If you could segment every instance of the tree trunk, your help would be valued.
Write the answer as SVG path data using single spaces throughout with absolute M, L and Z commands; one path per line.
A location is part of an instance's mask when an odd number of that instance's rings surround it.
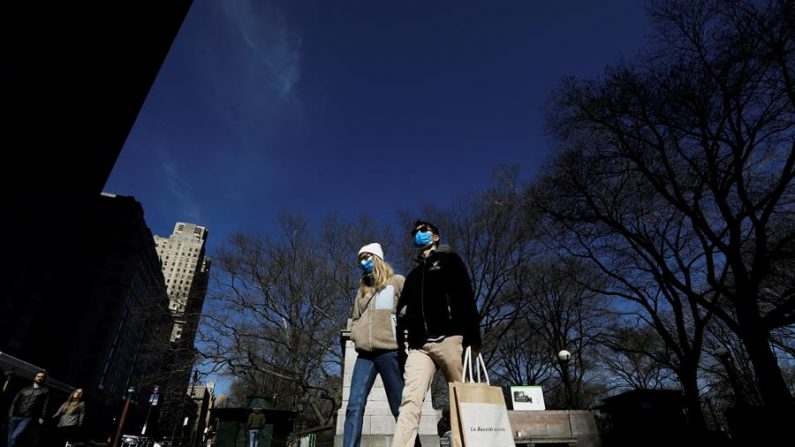
M 749 305 L 737 306 L 738 318 L 740 325 L 740 336 L 752 364 L 763 403 L 767 407 L 776 409 L 789 408 L 793 405 L 792 395 L 784 379 L 776 358 L 769 344 L 769 332 L 762 323 L 760 315 L 756 309 L 749 309 Z
M 689 366 L 682 366 L 678 372 L 679 378 L 683 387 L 685 403 L 689 428 L 694 432 L 700 433 L 706 431 L 706 425 L 705 418 L 701 404 L 699 392 L 697 372 L 697 365 Z

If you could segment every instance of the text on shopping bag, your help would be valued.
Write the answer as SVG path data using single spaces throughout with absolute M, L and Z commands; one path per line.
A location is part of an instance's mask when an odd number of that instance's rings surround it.
M 513 446 L 514 442 L 508 415 L 504 404 L 476 403 L 460 402 L 459 406 L 461 425 L 466 445 L 471 446 L 485 445 L 492 446 Z

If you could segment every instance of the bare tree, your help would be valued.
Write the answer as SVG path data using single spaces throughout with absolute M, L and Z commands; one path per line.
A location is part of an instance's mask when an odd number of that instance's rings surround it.
M 599 375 L 594 373 L 597 366 L 599 340 L 603 338 L 605 329 L 609 326 L 611 317 L 603 296 L 592 291 L 601 282 L 601 278 L 585 264 L 575 259 L 562 259 L 556 256 L 545 256 L 526 266 L 528 273 L 525 277 L 524 286 L 529 299 L 524 302 L 521 311 L 522 317 L 521 321 L 534 330 L 534 335 L 547 348 L 545 361 L 556 369 L 555 377 L 564 377 L 563 367 L 568 368 L 571 376 L 571 404 L 576 408 L 587 408 L 592 405 L 593 388 L 601 388 Z M 557 362 L 557 352 L 568 349 L 573 356 L 566 367 Z
M 659 45 L 636 66 L 620 66 L 607 71 L 603 80 L 583 82 L 568 80 L 557 94 L 550 115 L 550 130 L 570 152 L 558 161 L 578 160 L 581 168 L 593 162 L 607 169 L 598 177 L 589 176 L 590 185 L 579 185 L 574 201 L 583 215 L 564 214 L 584 221 L 599 222 L 630 242 L 638 255 L 650 259 L 669 287 L 660 290 L 674 290 L 712 312 L 740 337 L 748 353 L 766 406 L 787 408 L 793 401 L 769 342 L 771 330 L 795 323 L 795 298 L 791 297 L 765 307 L 762 286 L 777 261 L 791 254 L 795 166 L 795 92 L 792 81 L 795 68 L 795 4 L 790 1 L 674 1 L 659 3 L 652 12 L 658 27 Z M 648 203 L 678 212 L 685 241 L 697 241 L 703 256 L 682 258 L 694 262 L 683 266 L 692 272 L 701 271 L 707 284 L 688 283 L 681 265 L 672 271 L 672 264 L 659 257 L 660 247 L 638 239 L 638 228 L 627 223 L 634 216 L 632 208 L 620 208 L 627 214 L 618 220 L 612 213 L 620 206 L 611 195 L 635 189 L 641 191 Z M 648 225 L 644 217 L 637 224 Z
M 621 349 L 621 341 L 626 334 L 625 327 L 633 328 L 638 320 L 654 330 L 664 343 L 665 349 L 657 352 L 639 351 L 657 363 L 675 372 L 685 394 L 691 427 L 702 430 L 705 426 L 699 398 L 698 370 L 705 329 L 711 318 L 711 312 L 699 306 L 699 302 L 714 302 L 720 298 L 709 286 L 702 270 L 704 255 L 698 242 L 686 232 L 685 219 L 663 201 L 656 200 L 653 190 L 621 162 L 598 151 L 592 153 L 581 148 L 588 147 L 584 142 L 565 153 L 529 191 L 528 198 L 533 214 L 539 210 L 547 215 L 540 220 L 546 234 L 545 239 L 554 249 L 595 269 L 602 277 L 601 281 L 581 282 L 584 286 L 602 295 L 621 299 L 613 307 L 620 316 L 610 337 L 602 341 L 614 350 Z
M 341 399 L 339 388 L 342 360 L 340 334 L 349 315 L 358 282 L 358 272 L 355 266 L 355 251 L 365 243 L 377 240 L 389 246 L 389 235 L 376 238 L 375 224 L 366 218 L 352 224 L 331 217 L 316 234 L 301 216 L 283 216 L 281 220 L 281 236 L 274 239 L 241 234 L 231 237 L 228 243 L 215 257 L 213 281 L 201 330 L 200 350 L 205 362 L 246 383 L 239 386 L 247 392 L 266 396 L 274 400 L 278 406 L 306 412 L 307 423 L 324 424 L 329 422 Z
M 609 383 L 611 389 L 629 388 L 634 389 L 663 389 L 675 386 L 677 380 L 674 372 L 670 369 L 672 355 L 669 350 L 656 332 L 644 322 L 635 320 L 635 324 L 625 318 L 608 332 L 602 341 L 604 348 L 600 353 L 600 361 L 609 372 Z
M 558 374 L 555 368 L 555 362 L 551 359 L 549 343 L 540 335 L 540 329 L 524 318 L 519 318 L 506 332 L 500 344 L 496 346 L 493 358 L 496 376 L 506 383 L 515 384 L 541 384 L 546 382 L 551 383 L 555 381 L 550 379 Z

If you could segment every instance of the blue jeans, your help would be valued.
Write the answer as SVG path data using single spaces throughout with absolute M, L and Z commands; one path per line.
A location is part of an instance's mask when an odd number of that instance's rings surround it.
M 249 429 L 249 447 L 257 447 L 259 442 L 260 433 L 260 429 Z
M 391 412 L 397 418 L 401 400 L 404 383 L 398 360 L 398 351 L 360 352 L 354 366 L 352 376 L 350 394 L 345 417 L 343 447 L 360 447 L 364 411 L 368 396 L 372 388 L 377 374 L 381 375 Z
M 8 440 L 7 447 L 16 447 L 16 444 L 19 438 L 33 420 L 33 417 L 13 416 L 9 419 L 8 430 Z

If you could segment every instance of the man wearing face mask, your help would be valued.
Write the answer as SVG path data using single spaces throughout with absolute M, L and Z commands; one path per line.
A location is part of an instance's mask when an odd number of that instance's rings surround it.
M 419 251 L 418 264 L 407 276 L 398 306 L 400 329 L 407 331 L 409 351 L 405 366 L 405 383 L 392 447 L 412 447 L 417 436 L 423 400 L 436 370 L 441 369 L 448 382 L 461 381 L 462 369 L 462 354 L 465 347 L 470 345 L 475 352 L 480 349 L 481 340 L 479 324 L 480 320 L 470 279 L 463 261 L 448 245 L 440 244 L 439 228 L 429 222 L 418 220 L 413 227 L 412 234 L 414 245 Z

